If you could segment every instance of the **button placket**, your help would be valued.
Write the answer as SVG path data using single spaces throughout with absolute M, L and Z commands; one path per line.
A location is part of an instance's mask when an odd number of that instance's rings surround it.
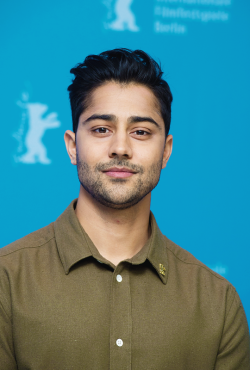
M 131 367 L 131 342 L 132 328 L 131 305 L 129 270 L 129 266 L 119 265 L 114 272 L 112 283 L 111 315 L 110 346 L 110 370 L 125 370 L 129 370 Z

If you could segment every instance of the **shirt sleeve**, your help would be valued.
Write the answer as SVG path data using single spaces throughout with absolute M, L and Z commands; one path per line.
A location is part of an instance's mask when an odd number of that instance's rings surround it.
M 230 298 L 231 306 L 230 304 L 226 314 L 222 338 L 221 339 L 220 348 L 218 354 L 216 363 L 214 369 L 217 370 L 250 370 L 250 343 L 249 330 L 247 321 L 243 306 L 238 294 L 234 289 L 233 302 Z
M 17 370 L 17 365 L 15 360 L 13 344 L 12 329 L 12 325 L 10 304 L 8 304 L 8 300 L 6 297 L 6 293 L 8 285 L 8 280 L 6 276 L 0 272 L 0 370 Z

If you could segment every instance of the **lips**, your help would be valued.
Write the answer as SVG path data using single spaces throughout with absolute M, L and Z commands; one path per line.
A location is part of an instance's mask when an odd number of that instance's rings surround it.
M 103 171 L 107 176 L 117 178 L 125 178 L 130 177 L 136 173 L 132 170 L 128 168 L 124 167 L 120 168 L 116 167 L 113 167 L 107 170 Z

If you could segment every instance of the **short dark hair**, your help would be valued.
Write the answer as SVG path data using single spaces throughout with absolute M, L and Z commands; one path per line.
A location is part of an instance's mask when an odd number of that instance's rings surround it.
M 71 69 L 70 72 L 76 76 L 68 88 L 72 113 L 73 127 L 73 131 L 76 133 L 80 116 L 88 106 L 90 96 L 94 89 L 109 81 L 112 81 L 123 84 L 135 83 L 143 85 L 147 87 L 153 92 L 159 103 L 161 114 L 165 124 L 165 135 L 167 136 L 169 132 L 171 119 L 171 105 L 173 97 L 168 84 L 162 77 L 163 73 L 159 64 L 146 53 L 140 50 L 133 51 L 125 48 L 120 48 L 103 52 L 98 55 L 90 55 L 85 58 L 84 62 Z

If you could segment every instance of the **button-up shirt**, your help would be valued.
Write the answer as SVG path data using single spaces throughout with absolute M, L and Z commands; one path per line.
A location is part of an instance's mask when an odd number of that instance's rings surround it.
M 250 370 L 249 339 L 249 331 L 244 311 L 238 295 L 233 286 L 225 279 L 212 271 L 189 253 L 172 242 L 161 233 L 152 214 L 150 218 L 151 228 L 151 236 L 140 252 L 130 259 L 122 261 L 116 266 L 102 257 L 78 221 L 74 211 L 75 201 L 66 210 L 54 223 L 23 238 L 0 250 L 0 370 L 131 370 L 194 370 Z

